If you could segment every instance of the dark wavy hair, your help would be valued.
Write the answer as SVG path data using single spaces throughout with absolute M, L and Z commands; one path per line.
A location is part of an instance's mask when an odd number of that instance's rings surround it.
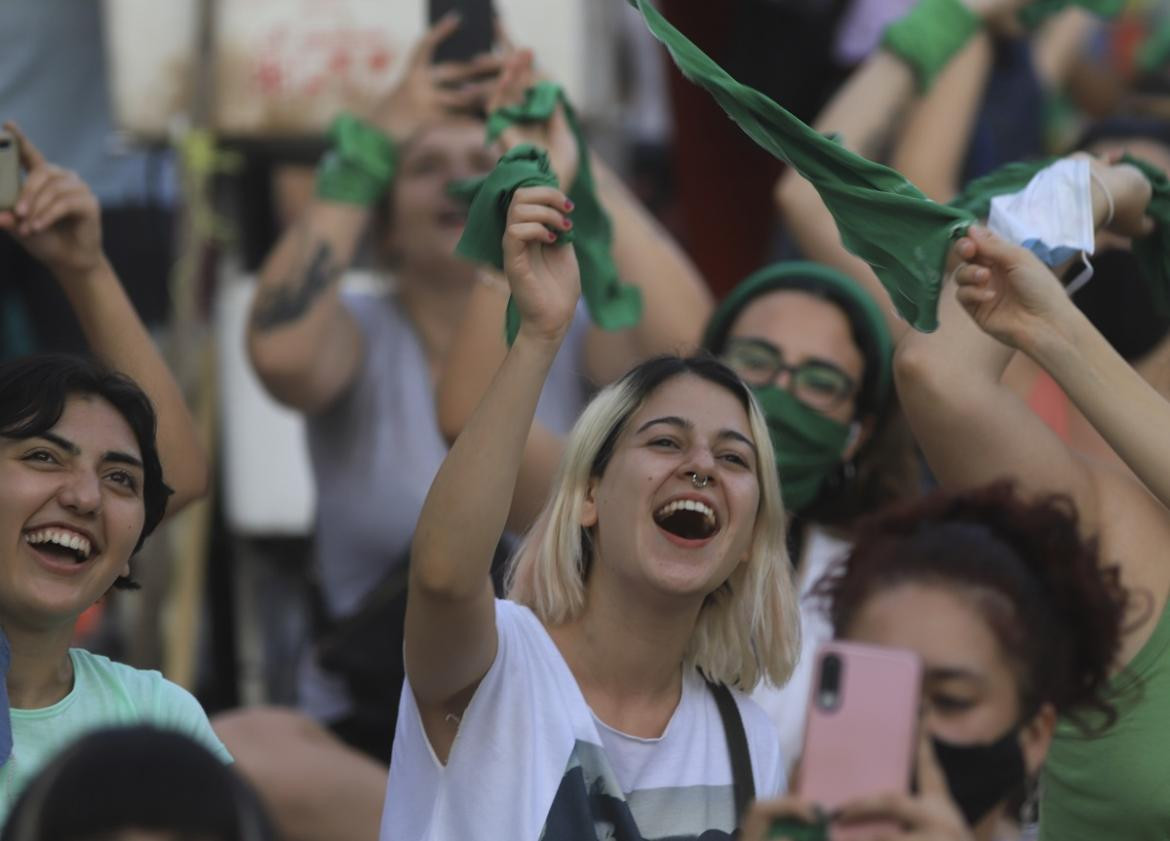
M 1096 541 L 1081 539 L 1075 509 L 1068 496 L 1052 495 L 1025 502 L 1008 481 L 1002 481 L 983 488 L 957 493 L 940 491 L 862 520 L 857 527 L 853 552 L 834 566 L 816 586 L 815 595 L 824 601 L 837 635 L 845 635 L 861 608 L 874 595 L 905 583 L 935 585 L 972 595 L 1017 675 L 1019 702 L 1026 717 L 1047 702 L 1087 733 L 1104 730 L 1115 722 L 1118 713 L 1107 692 L 1109 675 L 1119 650 L 1128 600 L 1117 565 L 1103 566 L 1099 560 Z
M 148 397 L 131 379 L 108 369 L 96 361 L 79 356 L 62 354 L 39 354 L 0 364 L 0 438 L 25 439 L 42 435 L 56 425 L 63 413 L 68 398 L 74 396 L 97 396 L 111 404 L 127 423 L 135 437 L 142 457 L 143 471 L 144 526 L 134 549 L 135 554 L 164 517 L 168 498 L 173 491 L 164 483 L 156 441 L 156 415 Z M 119 577 L 113 586 L 125 589 L 135 589 L 138 585 L 128 577 Z
M 95 731 L 79 739 L 56 756 L 25 788 L 5 823 L 0 841 L 82 841 L 111 837 L 123 830 L 132 829 L 173 833 L 180 838 L 213 841 L 276 841 L 278 836 L 255 791 L 232 769 L 187 735 L 143 725 Z

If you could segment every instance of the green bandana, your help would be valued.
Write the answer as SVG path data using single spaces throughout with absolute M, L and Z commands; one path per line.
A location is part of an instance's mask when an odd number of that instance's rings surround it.
M 499 109 L 488 118 L 487 141 L 492 142 L 513 123 L 548 121 L 558 104 L 563 105 L 567 121 L 577 142 L 580 158 L 576 179 L 567 194 L 574 204 L 572 238 L 556 230 L 562 242 L 574 242 L 581 275 L 582 294 L 593 322 L 604 330 L 619 330 L 637 325 L 643 315 L 640 289 L 620 283 L 612 255 L 612 225 L 597 196 L 582 130 L 574 112 L 559 86 L 549 82 L 542 82 L 528 90 L 523 103 Z M 545 156 L 541 172 L 537 173 L 530 151 L 524 155 L 531 162 L 525 167 L 512 166 L 517 162 L 510 152 L 482 183 L 482 190 L 491 185 L 491 200 L 480 202 L 477 194 L 472 202 L 464 233 L 456 249 L 456 254 L 502 268 L 502 239 L 508 207 L 515 189 L 524 186 L 559 186 Z M 506 323 L 507 339 L 511 345 L 519 328 L 520 316 L 510 299 Z M 464 195 L 477 192 L 477 182 L 453 184 L 453 192 Z M 510 161 L 504 172 L 500 171 L 505 161 Z
M 846 315 L 864 357 L 866 369 L 858 400 L 859 411 L 863 413 L 880 412 L 891 390 L 891 369 L 893 342 L 884 316 L 874 299 L 851 278 L 839 271 L 824 265 L 805 261 L 789 261 L 764 267 L 743 280 L 716 309 L 708 323 L 703 337 L 703 347 L 716 355 L 722 351 L 734 322 L 753 300 L 769 292 L 789 289 L 807 292 L 830 300 L 839 306 Z
M 1125 4 L 1125 0 L 1033 0 L 1033 2 L 1019 11 L 1018 18 L 1025 27 L 1033 29 L 1046 19 L 1072 5 L 1080 6 L 1102 17 L 1114 17 L 1122 10 Z
M 1151 283 L 1151 294 L 1160 313 L 1170 317 L 1170 181 L 1164 172 L 1150 164 L 1127 154 L 1121 160 L 1138 168 L 1151 183 L 1153 194 L 1147 213 L 1155 222 L 1154 232 L 1148 236 L 1133 241 L 1133 253 L 1144 268 L 1143 276 Z M 1034 175 L 1058 159 L 1049 158 L 1037 161 L 1021 162 L 1009 164 L 968 184 L 961 195 L 951 202 L 951 206 L 962 210 L 980 218 L 986 218 L 993 197 L 1023 190 Z
M 759 145 L 789 164 L 816 188 L 838 227 L 844 247 L 868 263 L 890 295 L 898 312 L 915 328 L 927 332 L 937 328 L 937 309 L 946 258 L 953 240 L 975 220 L 968 213 L 930 201 L 897 171 L 870 161 L 820 135 L 759 91 L 737 82 L 661 16 L 648 0 L 630 0 L 640 11 L 651 33 L 664 43 L 683 75 L 711 93 L 728 115 Z
M 774 449 L 785 509 L 796 514 L 815 501 L 826 481 L 840 464 L 849 441 L 850 427 L 826 416 L 798 400 L 787 391 L 776 386 L 764 386 L 751 389 L 765 417 Z
M 375 204 L 388 188 L 393 178 L 397 161 L 394 143 L 376 127 L 351 114 L 343 113 L 334 120 L 329 132 L 334 144 L 321 161 L 316 175 L 316 195 L 321 199 L 366 207 Z
M 979 29 L 981 22 L 978 16 L 959 0 L 919 0 L 915 7 L 907 14 L 886 28 L 882 43 L 883 47 L 903 60 L 914 72 L 921 93 L 930 88 L 938 74 L 963 47 Z

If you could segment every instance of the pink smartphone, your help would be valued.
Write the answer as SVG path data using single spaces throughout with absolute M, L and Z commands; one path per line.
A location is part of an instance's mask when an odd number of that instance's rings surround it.
M 922 667 L 918 655 L 906 650 L 835 641 L 822 644 L 817 651 L 797 786 L 799 797 L 816 803 L 830 813 L 849 800 L 886 792 L 909 792 L 915 756 Z M 873 833 L 874 827 L 830 827 L 831 841 L 845 841 L 855 835 Z

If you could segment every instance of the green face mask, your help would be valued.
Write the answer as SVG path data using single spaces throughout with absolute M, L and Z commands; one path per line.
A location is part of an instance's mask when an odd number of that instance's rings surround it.
M 850 436 L 850 426 L 829 418 L 799 401 L 787 391 L 776 386 L 770 385 L 750 389 L 761 407 L 768 426 L 775 454 L 785 508 L 790 512 L 799 512 L 815 500 L 829 475 L 840 464 Z

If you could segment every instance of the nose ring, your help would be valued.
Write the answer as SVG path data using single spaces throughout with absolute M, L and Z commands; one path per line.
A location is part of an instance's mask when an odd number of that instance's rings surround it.
M 711 477 L 707 475 L 700 476 L 699 474 L 693 471 L 689 471 L 687 475 L 690 477 L 693 486 L 698 489 L 704 488 L 708 486 Z

